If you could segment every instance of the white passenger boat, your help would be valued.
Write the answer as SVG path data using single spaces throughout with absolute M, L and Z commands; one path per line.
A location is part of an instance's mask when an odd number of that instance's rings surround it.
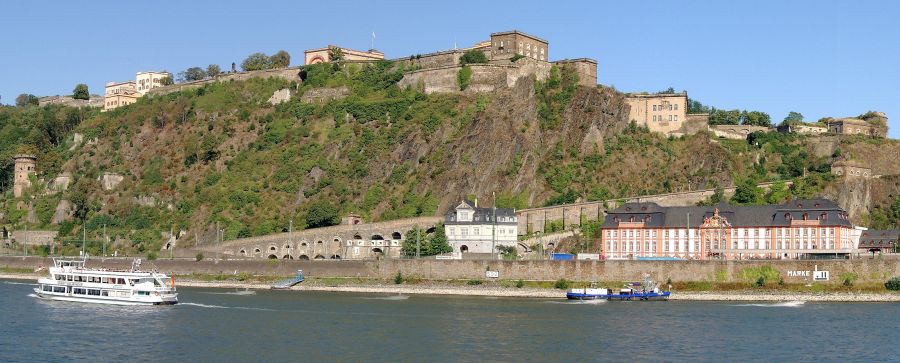
M 142 261 L 138 258 L 133 261 L 131 270 L 94 269 L 85 267 L 86 260 L 60 260 L 54 259 L 54 266 L 49 268 L 49 277 L 38 279 L 38 286 L 34 291 L 39 298 L 51 300 L 83 302 L 122 305 L 169 305 L 177 303 L 177 294 L 173 277 L 157 272 L 146 272 L 138 270 Z

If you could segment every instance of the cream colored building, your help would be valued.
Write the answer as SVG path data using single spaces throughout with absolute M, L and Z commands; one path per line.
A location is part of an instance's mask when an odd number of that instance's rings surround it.
M 384 59 L 384 54 L 378 50 L 372 49 L 365 51 L 361 51 L 330 45 L 326 47 L 307 50 L 304 52 L 306 65 L 322 63 L 326 63 L 331 61 L 331 49 L 335 48 L 340 49 L 345 61 L 375 61 Z
M 136 74 L 135 87 L 135 91 L 140 95 L 144 95 L 151 89 L 163 86 L 162 80 L 167 77 L 171 79 L 172 75 L 168 72 L 160 72 L 150 71 L 148 72 L 139 72 Z
M 629 117 L 629 121 L 633 121 L 640 125 L 647 126 L 649 130 L 669 134 L 676 133 L 680 131 L 687 117 L 687 92 L 670 94 L 630 94 L 626 96 L 626 101 L 630 107 Z
M 105 85 L 104 107 L 103 111 L 108 111 L 116 108 L 134 103 L 140 95 L 136 91 L 135 81 L 127 81 L 123 82 L 110 82 Z

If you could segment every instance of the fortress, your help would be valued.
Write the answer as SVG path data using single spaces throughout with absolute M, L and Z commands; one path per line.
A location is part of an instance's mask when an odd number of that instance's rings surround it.
M 421 87 L 424 93 L 442 93 L 465 92 L 469 93 L 490 92 L 500 88 L 512 87 L 521 79 L 532 76 L 539 80 L 546 79 L 552 66 L 556 66 L 573 70 L 579 76 L 579 84 L 591 87 L 597 86 L 597 61 L 589 58 L 568 59 L 553 62 L 549 61 L 549 42 L 541 38 L 516 30 L 492 33 L 489 40 L 479 42 L 468 48 L 447 50 L 395 59 L 393 60 L 413 71 L 408 72 L 399 83 L 399 87 Z M 460 85 L 458 76 L 463 67 L 460 63 L 462 56 L 469 51 L 481 51 L 487 59 L 487 63 L 471 63 L 466 66 L 471 70 L 469 85 L 463 89 Z

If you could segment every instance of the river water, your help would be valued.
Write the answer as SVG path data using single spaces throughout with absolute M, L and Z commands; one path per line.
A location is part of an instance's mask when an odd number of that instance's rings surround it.
M 713 302 L 571 302 L 557 300 L 429 296 L 375 295 L 282 291 L 250 291 L 180 288 L 179 306 L 123 307 L 37 300 L 31 292 L 33 285 L 20 281 L 0 281 L 0 362 L 47 362 L 70 361 L 111 362 L 279 362 L 358 361 L 417 362 L 473 361 L 714 361 L 900 361 L 897 339 L 900 328 L 900 303 L 766 303 L 752 304 Z

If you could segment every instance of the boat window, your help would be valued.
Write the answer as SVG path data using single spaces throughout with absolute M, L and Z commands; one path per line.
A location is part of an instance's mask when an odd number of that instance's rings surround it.
M 100 290 L 96 289 L 89 289 L 88 291 L 88 295 L 99 296 L 100 296 Z
M 78 294 L 82 295 L 86 294 L 86 290 L 82 288 L 74 288 L 73 290 L 73 294 Z
M 66 287 L 62 286 L 54 286 L 53 288 L 53 292 L 60 293 L 65 293 L 66 291 Z
M 125 283 L 125 279 L 123 278 L 118 278 L 118 284 L 124 285 Z
M 43 291 L 47 291 L 48 292 L 52 291 L 52 287 L 51 286 L 43 285 Z
M 106 277 L 102 277 L 101 279 L 100 277 L 100 282 L 103 283 L 109 283 L 109 279 Z
M 138 290 L 137 295 L 144 296 L 149 296 L 149 292 L 147 291 L 139 291 Z
M 102 290 L 101 292 L 101 296 L 109 296 L 109 292 L 106 290 Z

